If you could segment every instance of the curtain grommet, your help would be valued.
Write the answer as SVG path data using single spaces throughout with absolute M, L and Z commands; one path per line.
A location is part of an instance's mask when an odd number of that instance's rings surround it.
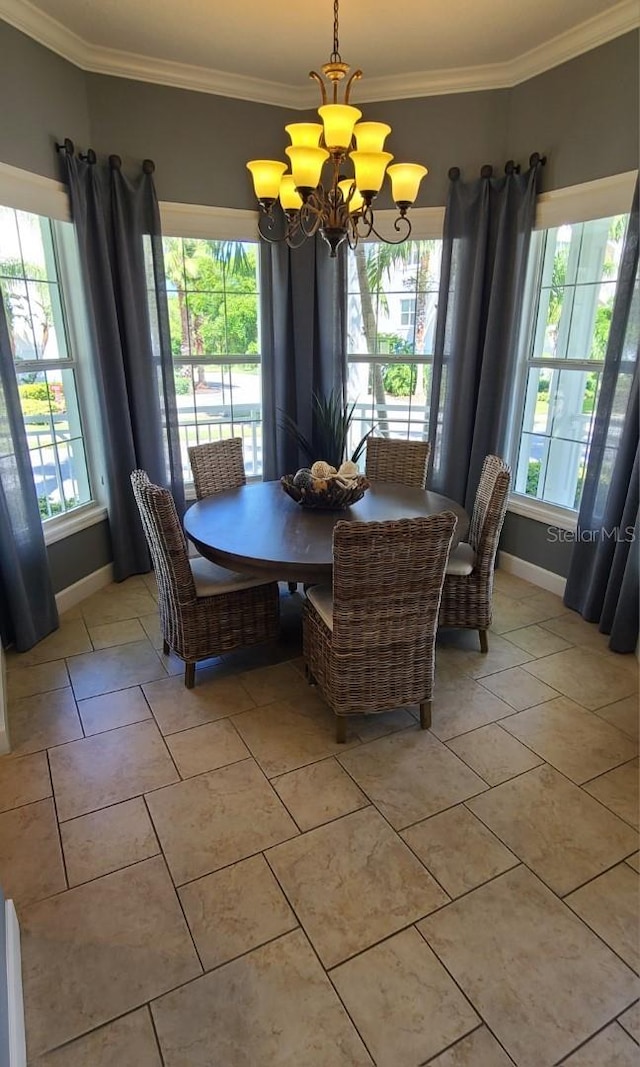
M 455 166 L 450 168 L 448 172 L 448 176 L 450 180 L 455 181 L 459 179 L 461 172 L 459 167 Z
M 149 159 L 144 159 L 142 165 L 143 174 L 144 173 L 148 175 L 154 173 L 155 169 L 155 164 L 153 160 Z
M 111 168 L 116 170 L 120 170 L 122 165 L 122 161 L 120 156 L 114 154 L 109 156 L 109 164 Z
M 489 164 L 486 164 L 481 167 L 480 176 L 485 179 L 493 177 L 493 166 Z

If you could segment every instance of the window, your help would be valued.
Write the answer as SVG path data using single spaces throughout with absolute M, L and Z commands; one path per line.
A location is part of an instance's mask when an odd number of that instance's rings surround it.
M 619 216 L 562 226 L 535 234 L 532 246 L 530 269 L 532 292 L 531 327 L 522 368 L 517 436 L 514 460 L 516 493 L 568 509 L 579 507 L 613 308 L 627 216 Z
M 0 284 L 6 312 L 27 439 L 42 520 L 66 513 L 89 502 L 92 497 L 78 393 L 78 368 L 70 345 L 65 305 L 60 283 L 56 238 L 72 225 L 0 206 Z
M 442 242 L 438 240 L 409 241 L 397 246 L 380 243 L 361 243 L 349 253 L 348 282 L 348 399 L 356 404 L 351 443 L 353 447 L 364 433 L 374 425 L 378 434 L 394 437 L 421 439 L 429 432 L 429 406 Z
M 164 239 L 164 255 L 184 479 L 192 481 L 187 449 L 192 445 L 237 436 L 242 436 L 246 472 L 251 478 L 262 474 L 261 387 L 258 320 L 259 285 L 257 245 L 250 243 L 173 237 Z

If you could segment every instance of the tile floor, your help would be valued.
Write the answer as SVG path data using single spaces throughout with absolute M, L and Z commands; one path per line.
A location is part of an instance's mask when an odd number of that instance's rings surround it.
M 282 594 L 282 633 L 276 646 L 226 656 L 198 668 L 196 689 L 185 691 L 177 658 L 162 656 L 153 577 L 140 577 L 106 588 L 66 614 L 60 629 L 27 654 L 7 657 L 13 754 L 0 759 L 0 884 L 17 905 L 21 924 L 29 1066 L 34 1067 L 415 1067 L 631 1067 L 640 1061 L 640 1003 L 638 935 L 638 675 L 636 659 L 610 654 L 605 637 L 564 607 L 559 598 L 499 572 L 489 655 L 479 654 L 475 634 L 444 633 L 439 641 L 432 731 L 421 732 L 413 708 L 350 721 L 347 745 L 335 745 L 333 716 L 301 675 L 299 595 Z

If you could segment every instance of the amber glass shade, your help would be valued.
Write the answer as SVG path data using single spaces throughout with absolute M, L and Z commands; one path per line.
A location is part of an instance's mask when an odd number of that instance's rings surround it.
M 279 197 L 281 206 L 285 210 L 299 210 L 302 205 L 302 199 L 296 189 L 294 179 L 292 174 L 286 174 L 282 176 L 280 184 Z
M 285 151 L 291 162 L 291 168 L 295 188 L 314 188 L 319 184 L 322 167 L 329 154 L 326 150 L 320 148 L 288 146 Z
M 392 154 L 384 152 L 366 152 L 354 151 L 350 156 L 355 168 L 355 179 L 358 189 L 364 192 L 377 193 L 381 188 L 387 166 L 394 158 Z
M 427 168 L 418 164 L 406 163 L 392 165 L 387 169 L 392 185 L 392 196 L 395 203 L 413 204 L 417 197 L 421 180 L 428 172 Z
M 290 138 L 292 146 L 317 148 L 323 131 L 322 125 L 318 123 L 295 123 L 284 126 Z
M 245 164 L 252 175 L 256 197 L 260 201 L 277 199 L 279 194 L 281 178 L 286 168 L 286 164 L 278 161 L 268 160 L 254 160 Z
M 358 150 L 364 152 L 383 152 L 385 139 L 391 132 L 391 127 L 385 123 L 373 122 L 360 122 L 355 125 L 353 132 Z
M 353 195 L 349 204 L 349 212 L 354 213 L 362 209 L 364 202 L 363 198 L 357 188 L 354 188 Z M 343 179 L 338 184 L 343 196 L 343 200 L 346 202 L 349 196 L 350 191 L 354 183 L 352 179 Z
M 327 104 L 319 108 L 318 112 L 323 121 L 324 129 L 324 138 L 327 148 L 333 151 L 346 151 L 351 142 L 354 125 L 361 117 L 360 110 L 349 105 L 339 104 Z

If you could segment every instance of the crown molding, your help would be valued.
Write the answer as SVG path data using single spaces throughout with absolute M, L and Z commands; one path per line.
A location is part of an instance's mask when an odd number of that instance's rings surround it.
M 315 106 L 316 95 L 312 86 L 292 85 L 96 46 L 80 37 L 27 0 L 0 0 L 0 18 L 80 68 L 91 72 L 299 110 Z M 369 102 L 497 89 L 510 88 L 574 58 L 640 26 L 640 6 L 637 0 L 621 0 L 621 2 L 545 43 L 509 61 L 472 67 L 456 68 L 368 78 L 359 85 L 359 101 Z

